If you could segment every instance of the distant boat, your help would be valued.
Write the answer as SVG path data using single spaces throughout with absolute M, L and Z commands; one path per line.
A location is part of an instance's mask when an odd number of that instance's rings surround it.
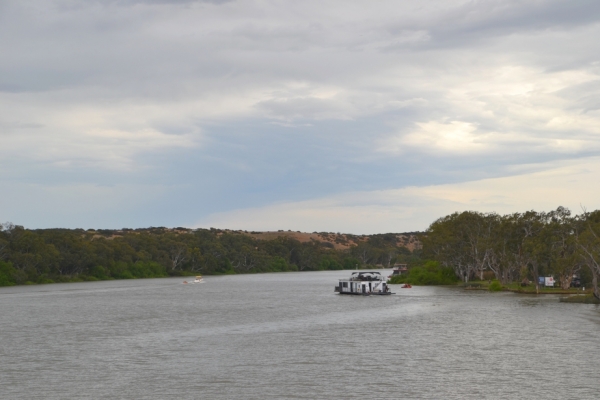
M 393 268 L 392 274 L 387 277 L 390 278 L 391 278 L 398 275 L 402 275 L 407 273 L 408 271 L 407 264 L 395 264 Z
M 379 272 L 354 272 L 349 279 L 339 279 L 339 285 L 335 287 L 335 292 L 340 294 L 361 295 L 365 296 L 374 295 L 389 295 L 394 294 L 389 291 L 389 288 Z
M 200 274 L 200 276 L 196 276 L 195 281 L 194 279 L 193 283 L 203 283 L 204 281 L 203 282 L 203 278 Z

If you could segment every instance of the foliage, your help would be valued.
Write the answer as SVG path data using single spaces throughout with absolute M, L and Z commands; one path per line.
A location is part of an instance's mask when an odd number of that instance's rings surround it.
M 387 283 L 392 284 L 400 284 L 405 283 L 405 280 L 406 276 L 404 275 L 395 275 L 390 278 Z
M 504 286 L 516 281 L 525 283 L 530 281 L 534 283 L 536 292 L 540 291 L 538 277 L 553 276 L 559 283 L 561 290 L 568 290 L 577 275 L 581 280 L 581 284 L 591 286 L 595 297 L 600 299 L 600 291 L 598 287 L 598 278 L 600 274 L 600 211 L 589 212 L 585 211 L 580 215 L 572 216 L 570 210 L 563 207 L 549 212 L 540 212 L 530 211 L 502 216 L 494 213 L 481 213 L 469 211 L 451 214 L 433 222 L 422 238 L 424 256 L 438 261 L 443 265 L 452 268 L 457 276 L 466 282 L 473 279 L 483 279 L 486 272 L 493 272 L 495 279 Z
M 388 283 L 395 284 L 407 283 L 417 285 L 450 285 L 456 283 L 458 280 L 452 268 L 441 266 L 437 261 L 429 261 L 420 266 L 415 266 L 409 269 L 408 273 L 404 275 L 399 275 L 392 277 Z
M 423 250 L 425 256 L 436 260 L 447 266 L 452 267 L 457 275 L 466 281 L 477 278 L 482 279 L 485 271 L 492 271 L 496 279 L 503 284 L 517 280 L 531 279 L 536 283 L 539 276 L 554 275 L 564 289 L 569 287 L 574 274 L 580 271 L 583 261 L 578 246 L 578 238 L 581 231 L 583 218 L 579 216 L 573 217 L 568 209 L 561 207 L 548 213 L 531 211 L 501 216 L 494 213 L 485 214 L 471 211 L 456 213 L 439 219 L 430 226 L 423 240 Z
M 354 246 L 344 250 L 336 250 L 332 243 L 315 240 L 304 242 L 283 235 L 271 240 L 261 240 L 240 231 L 228 231 L 213 229 L 158 228 L 110 230 L 55 229 L 31 230 L 10 223 L 0 224 L 0 286 L 36 283 L 145 278 L 205 274 L 225 274 L 352 269 L 370 264 L 378 268 L 392 265 L 399 260 L 410 258 L 417 260 L 419 256 L 404 247 L 405 236 L 396 234 L 364 236 L 352 236 Z
M 13 268 L 12 264 L 0 261 L 0 286 L 11 286 L 17 284 L 16 274 L 17 276 L 17 271 Z
M 502 291 L 503 287 L 501 283 L 497 280 L 493 280 L 489 286 L 488 285 L 488 290 L 493 292 Z

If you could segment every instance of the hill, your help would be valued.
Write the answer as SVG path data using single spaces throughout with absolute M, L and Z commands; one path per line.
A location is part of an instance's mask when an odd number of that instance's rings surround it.
M 285 237 L 293 239 L 303 243 L 305 242 L 316 241 L 323 243 L 329 243 L 335 250 L 347 250 L 354 246 L 367 242 L 371 238 L 384 237 L 392 246 L 405 248 L 411 251 L 421 249 L 421 243 L 418 238 L 418 232 L 402 233 L 393 233 L 370 235 L 357 235 L 327 232 L 315 232 L 309 233 L 289 230 L 287 231 L 280 230 L 278 231 L 253 231 L 249 232 L 245 231 L 231 231 L 229 232 L 245 234 L 259 240 L 273 240 L 280 237 Z

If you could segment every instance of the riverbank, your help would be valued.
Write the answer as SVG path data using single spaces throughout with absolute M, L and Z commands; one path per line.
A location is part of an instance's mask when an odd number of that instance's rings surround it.
M 574 288 L 564 289 L 560 288 L 540 287 L 537 292 L 534 285 L 521 286 L 519 283 L 513 283 L 506 285 L 502 285 L 501 291 L 506 291 L 523 294 L 559 294 L 572 295 L 581 294 L 592 295 L 592 289 L 581 290 L 583 288 Z M 459 283 L 458 286 L 467 290 L 490 290 L 489 286 L 492 283 L 485 281 L 475 281 L 477 282 Z
M 577 295 L 566 297 L 560 298 L 560 302 L 568 303 L 589 304 L 600 304 L 600 301 L 591 294 L 588 294 L 584 295 Z

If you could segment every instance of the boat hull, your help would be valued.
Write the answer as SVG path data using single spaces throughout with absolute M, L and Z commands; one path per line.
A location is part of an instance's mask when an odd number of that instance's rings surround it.
M 369 293 L 351 292 L 337 292 L 338 294 L 343 295 L 350 295 L 365 296 L 369 296 L 373 293 Z
M 370 295 L 379 296 L 385 296 L 394 294 L 396 294 L 391 292 L 387 292 L 379 293 L 380 292 L 374 293 L 368 293 L 348 292 L 337 292 L 338 294 L 343 295 L 348 295 L 367 296 L 372 296 Z

